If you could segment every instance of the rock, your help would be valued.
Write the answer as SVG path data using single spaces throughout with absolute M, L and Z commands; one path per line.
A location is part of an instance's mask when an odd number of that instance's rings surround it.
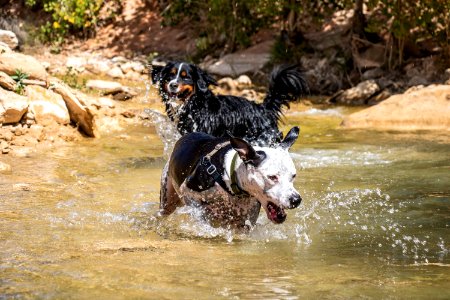
M 123 101 L 128 100 L 132 98 L 138 94 L 130 88 L 126 87 L 123 87 L 123 90 L 120 92 L 113 95 L 113 99 L 116 100 Z
M 42 125 L 34 124 L 36 125 L 33 125 L 29 128 L 28 135 L 33 138 L 40 142 L 41 141 L 45 139 L 44 129 Z
M 371 97 L 367 100 L 367 105 L 371 106 L 379 103 L 390 97 L 392 94 L 386 89 L 385 89 Z
M 119 83 L 110 81 L 96 80 L 89 80 L 86 85 L 88 88 L 95 89 L 102 91 L 103 95 L 107 95 L 112 94 L 115 100 L 127 100 L 137 95 L 137 93 L 132 89 L 128 87 L 124 86 Z
M 374 68 L 366 71 L 362 74 L 361 78 L 363 81 L 373 79 L 379 78 L 383 76 L 384 76 L 384 71 L 380 68 Z
M 351 47 L 353 58 L 354 63 L 358 69 L 362 70 L 368 68 L 380 68 L 385 62 L 385 56 L 386 50 L 385 45 L 381 44 L 382 43 L 375 44 L 363 39 L 360 39 L 355 36 L 353 36 L 351 40 Z
M 141 77 L 141 73 L 140 73 L 133 71 L 128 71 L 130 72 L 126 73 L 125 78 L 127 78 L 133 80 L 139 80 Z
M 122 64 L 128 62 L 128 59 L 122 56 L 116 56 L 111 59 L 111 60 L 113 63 L 117 63 Z
M 342 72 L 342 68 L 338 67 L 330 58 L 324 57 L 317 57 L 317 55 L 305 54 L 301 59 L 301 67 L 305 70 L 304 74 L 305 78 L 308 83 L 311 93 L 314 93 L 322 95 L 333 93 L 337 91 L 342 89 L 343 82 L 342 78 L 346 75 Z
M 218 80 L 218 86 L 223 89 L 230 91 L 232 91 L 236 90 L 237 86 L 236 82 L 231 78 L 229 77 L 225 77 Z
M 123 78 L 124 76 L 124 75 L 120 67 L 114 67 L 107 71 L 107 75 L 113 78 Z
M 14 135 L 9 128 L 7 130 L 6 127 L 2 127 L 1 129 L 0 127 L 0 140 L 4 140 L 4 141 L 8 142 L 12 141 Z
M 13 127 L 12 132 L 13 132 L 15 136 L 19 136 L 23 135 L 27 132 L 27 128 L 22 127 L 22 125 L 21 124 L 17 124 L 17 125 Z
M 201 66 L 211 73 L 222 76 L 235 77 L 248 73 L 255 73 L 264 67 L 270 60 L 270 51 L 274 41 L 267 41 L 238 52 L 226 55 L 218 61 L 211 65 Z
M 134 71 L 140 74 L 142 74 L 146 69 L 145 65 L 143 63 L 139 62 L 132 62 L 132 67 Z
M 427 87 L 410 91 L 404 94 L 395 95 L 376 105 L 350 115 L 345 118 L 341 126 L 348 128 L 367 128 L 391 130 L 450 130 L 450 86 L 446 85 L 432 85 Z
M 425 78 L 422 76 L 414 76 L 408 81 L 407 86 L 415 86 L 428 85 L 429 83 L 426 78 Z
M 343 47 L 346 42 L 348 43 L 348 35 L 350 31 L 351 27 L 351 22 L 354 12 L 353 10 L 344 10 L 340 11 L 336 11 L 332 16 L 332 19 L 328 22 L 324 24 L 322 29 L 318 32 L 314 32 L 305 34 L 304 36 L 312 48 L 321 51 L 331 48 L 336 47 Z
M 28 75 L 28 79 L 35 79 L 44 81 L 48 81 L 47 80 L 48 75 L 45 69 L 38 60 L 31 56 L 26 55 L 19 53 L 12 52 L 0 54 L 0 71 L 4 72 L 10 76 L 15 74 L 17 69 L 24 73 Z
M 7 90 L 14 91 L 16 88 L 16 83 L 10 76 L 3 72 L 0 72 L 0 86 Z
M 27 98 L 23 96 L 17 94 L 13 92 L 7 91 L 0 88 L 0 123 L 7 124 L 17 123 L 22 119 L 23 115 L 27 112 L 29 103 Z
M 0 29 L 0 42 L 2 42 L 6 44 L 9 48 L 14 50 L 15 49 L 19 46 L 19 41 L 15 33 L 11 31 L 3 30 Z
M 91 101 L 91 105 L 98 109 L 102 108 L 106 108 L 111 109 L 115 108 L 115 104 L 110 98 L 104 97 L 99 97 L 101 98 L 97 98 Z
M 86 84 L 86 87 L 90 89 L 95 89 L 101 91 L 104 95 L 113 94 L 123 91 L 123 87 L 121 83 L 111 81 L 97 80 L 88 80 Z
M 112 63 L 108 60 L 100 58 L 94 57 L 96 58 L 90 58 L 87 63 L 86 68 L 87 69 L 91 72 L 95 74 L 106 74 L 112 67 Z
M 120 67 L 123 72 L 123 73 L 127 74 L 131 72 L 136 72 L 140 74 L 145 70 L 145 66 L 141 63 L 136 61 L 129 61 L 120 65 Z
M 42 66 L 44 67 L 47 72 L 50 68 L 51 66 L 51 64 L 49 62 L 45 61 L 41 61 Z
M 11 173 L 12 169 L 10 165 L 1 161 L 0 162 L 0 174 L 2 174 Z
M 5 53 L 7 53 L 12 52 L 12 51 L 8 45 L 2 42 L 0 42 L 0 54 Z
M 248 87 L 252 85 L 252 82 L 250 78 L 246 75 L 242 75 L 238 77 L 236 81 L 239 86 L 242 87 Z
M 133 71 L 133 67 L 132 62 L 126 62 L 122 64 L 121 63 L 120 67 L 124 74 L 128 73 L 129 72 Z
M 66 67 L 79 73 L 81 73 L 85 71 L 85 67 L 87 63 L 87 61 L 86 59 L 82 57 L 78 57 L 72 56 L 73 57 L 68 57 L 66 64 Z
M 26 90 L 27 90 L 27 95 L 30 102 L 29 105 L 29 109 L 34 115 L 36 123 L 46 126 L 46 125 L 50 125 L 55 123 L 55 121 L 60 124 L 70 124 L 70 118 L 68 110 L 62 96 L 50 90 L 48 90 L 39 86 L 28 86 Z
M 360 105 L 367 104 L 368 100 L 372 97 L 378 92 L 380 91 L 380 87 L 378 85 L 374 80 L 368 80 L 358 84 L 357 86 L 344 91 L 341 91 L 331 97 L 327 102 L 333 103 L 349 105 Z
M 446 79 L 446 80 L 450 80 L 450 68 L 447 68 L 444 73 L 444 75 Z
M 60 81 L 52 78 L 51 82 L 51 86 L 52 90 L 61 95 L 65 102 L 69 112 L 70 118 L 87 136 L 92 137 L 96 136 L 95 131 L 95 126 L 93 114 L 89 110 L 86 106 L 81 103 L 80 101 L 71 90 L 70 88 Z
M 0 150 L 2 154 L 7 154 L 11 151 L 9 143 L 5 141 L 0 141 Z
M 43 87 L 47 88 L 48 86 L 47 82 L 46 81 L 38 80 L 25 79 L 21 81 L 24 83 L 22 84 L 27 85 L 34 85 Z

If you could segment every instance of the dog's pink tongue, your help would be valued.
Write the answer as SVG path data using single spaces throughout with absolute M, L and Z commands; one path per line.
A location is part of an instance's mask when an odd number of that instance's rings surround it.
M 269 206 L 268 209 L 268 218 L 273 221 L 277 219 L 277 212 L 273 206 Z

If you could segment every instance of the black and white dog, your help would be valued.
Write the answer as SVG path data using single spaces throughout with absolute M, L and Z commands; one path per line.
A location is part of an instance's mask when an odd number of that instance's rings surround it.
M 283 137 L 278 127 L 278 123 L 282 114 L 282 107 L 289 107 L 289 103 L 297 99 L 308 90 L 308 86 L 296 66 L 277 68 L 271 73 L 269 88 L 263 103 L 259 104 L 241 97 L 226 95 L 216 95 L 209 89 L 209 85 L 218 85 L 213 77 L 195 65 L 184 62 L 168 62 L 165 66 L 157 65 L 152 65 L 150 71 L 153 84 L 157 84 L 167 114 L 170 120 L 175 123 L 180 134 L 184 135 L 192 132 L 203 132 L 218 137 L 226 137 L 228 131 L 234 136 L 246 139 L 253 144 L 268 145 L 279 143 Z
M 200 208 L 205 219 L 214 226 L 238 228 L 246 228 L 255 224 L 262 206 L 268 218 L 274 223 L 281 223 L 285 221 L 286 217 L 285 209 L 297 208 L 301 201 L 301 197 L 294 187 L 293 183 L 296 176 L 296 169 L 288 151 L 299 136 L 299 127 L 293 127 L 277 147 L 254 147 L 244 140 L 236 137 L 216 138 L 204 133 L 190 133 L 178 140 L 175 146 L 170 158 L 163 171 L 161 179 L 160 208 L 160 215 L 169 215 L 174 212 L 177 207 L 185 205 L 195 206 Z

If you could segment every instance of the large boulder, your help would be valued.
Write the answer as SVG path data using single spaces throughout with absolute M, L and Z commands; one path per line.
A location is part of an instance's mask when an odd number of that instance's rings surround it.
M 5 30 L 1 30 L 0 28 L 0 42 L 2 42 L 6 44 L 10 49 L 14 49 L 18 47 L 19 43 L 19 41 L 15 33 L 11 31 Z
M 34 57 L 14 52 L 8 52 L 0 54 L 0 71 L 1 71 L 9 75 L 14 75 L 18 69 L 23 73 L 27 74 L 29 79 L 35 79 L 40 80 L 47 81 L 48 75 L 44 66 L 37 60 Z
M 342 126 L 346 128 L 365 128 L 391 130 L 450 130 L 450 85 L 432 85 L 427 87 L 419 89 L 411 89 L 403 94 L 395 95 L 376 105 L 352 114 L 346 117 L 343 121 Z
M 379 86 L 375 80 L 368 80 L 360 83 L 356 86 L 352 88 L 348 89 L 344 91 L 340 91 L 331 97 L 328 102 L 332 103 L 348 105 L 362 105 L 367 104 L 370 98 L 376 95 L 380 90 Z
M 65 102 L 69 112 L 70 118 L 77 126 L 79 126 L 80 130 L 90 137 L 95 137 L 95 124 L 93 115 L 85 104 L 81 102 L 79 98 L 75 94 L 69 87 L 59 80 L 55 78 L 51 80 L 51 89 L 55 92 L 62 96 Z
M 127 100 L 137 95 L 137 93 L 132 89 L 121 84 L 117 82 L 100 80 L 90 80 L 86 82 L 86 87 L 92 89 L 100 91 L 105 95 L 113 95 L 114 100 Z
M 7 91 L 1 88 L 0 89 L 0 124 L 11 124 L 19 122 L 22 118 L 25 113 L 27 112 L 29 103 L 27 98 L 23 96 L 17 94 L 13 92 Z
M 62 96 L 44 88 L 39 86 L 28 86 L 26 90 L 28 98 L 30 102 L 29 109 L 34 115 L 36 123 L 46 126 L 56 123 L 63 124 L 70 124 L 70 118 L 68 110 Z
M 14 91 L 16 88 L 16 83 L 10 76 L 5 73 L 0 71 L 0 86 L 5 89 L 12 91 Z
M 225 77 L 236 77 L 243 74 L 252 74 L 262 69 L 270 60 L 270 51 L 274 41 L 266 41 L 244 50 L 234 53 L 226 55 L 218 61 L 210 65 L 203 66 L 210 73 Z
M 86 87 L 90 89 L 98 90 L 102 92 L 105 95 L 118 93 L 123 91 L 123 87 L 121 83 L 111 81 L 99 80 L 88 80 L 86 83 Z

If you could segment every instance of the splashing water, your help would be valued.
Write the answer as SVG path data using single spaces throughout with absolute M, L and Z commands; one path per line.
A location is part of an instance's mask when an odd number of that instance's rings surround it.
M 173 148 L 176 142 L 181 136 L 178 131 L 175 125 L 170 121 L 168 117 L 155 110 L 149 109 L 145 109 L 144 112 L 150 117 L 151 121 L 155 126 L 157 133 L 163 143 L 164 147 L 164 154 L 166 158 L 169 158 Z

